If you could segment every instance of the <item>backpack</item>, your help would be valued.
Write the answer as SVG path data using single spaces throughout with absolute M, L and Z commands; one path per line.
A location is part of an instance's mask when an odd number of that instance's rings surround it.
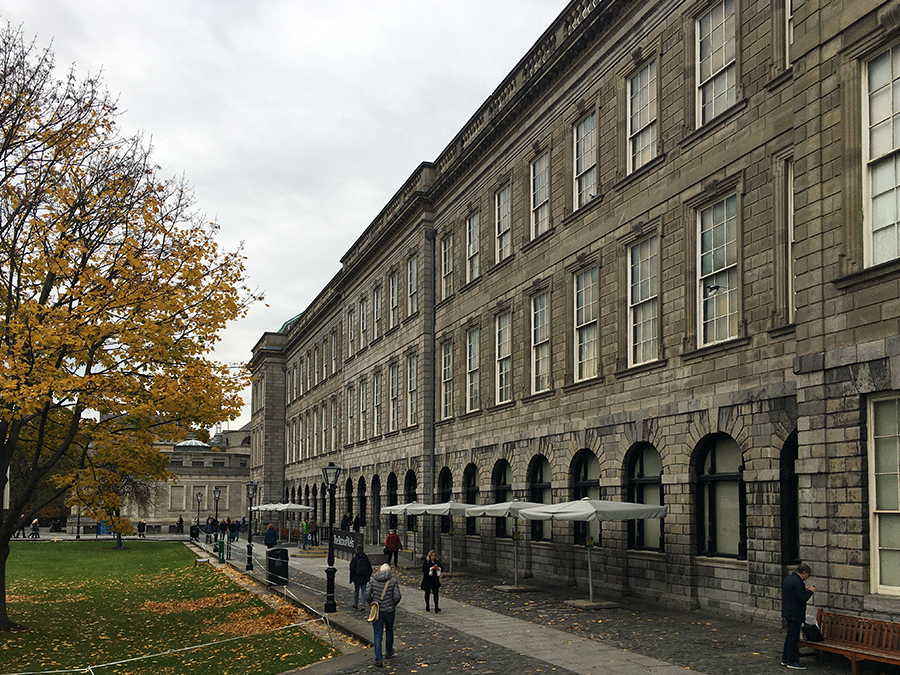
M 371 563 L 367 557 L 364 557 L 359 559 L 357 566 L 357 571 L 358 575 L 371 577 L 373 571 Z
M 358 557 L 354 556 L 351 560 L 349 564 L 349 569 L 351 577 L 356 575 L 359 561 Z

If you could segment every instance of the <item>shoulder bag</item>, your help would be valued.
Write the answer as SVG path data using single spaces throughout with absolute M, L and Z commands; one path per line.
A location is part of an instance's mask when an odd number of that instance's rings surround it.
M 368 622 L 373 623 L 378 621 L 380 617 L 380 601 L 384 598 L 388 586 L 391 579 L 389 578 L 385 583 L 383 590 L 378 601 L 373 601 L 370 603 L 369 612 L 367 619 Z

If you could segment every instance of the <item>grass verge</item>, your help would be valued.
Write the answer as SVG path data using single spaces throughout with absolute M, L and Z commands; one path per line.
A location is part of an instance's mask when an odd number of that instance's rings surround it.
M 194 566 L 194 554 L 181 543 L 129 541 L 125 550 L 115 550 L 109 541 L 13 543 L 7 570 L 7 605 L 11 619 L 32 628 L 26 632 L 0 635 L 0 673 L 41 672 L 91 668 L 96 675 L 199 675 L 276 674 L 336 655 L 333 649 L 292 624 L 310 620 L 285 602 L 273 608 L 210 565 Z M 172 650 L 184 650 L 174 654 L 135 661 L 130 659 Z M 125 661 L 119 665 L 97 666 Z

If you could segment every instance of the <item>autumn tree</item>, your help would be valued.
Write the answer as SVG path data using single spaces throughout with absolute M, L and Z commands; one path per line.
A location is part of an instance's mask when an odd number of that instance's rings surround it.
M 20 478 L 0 522 L 0 632 L 15 629 L 5 605 L 6 567 L 17 519 L 22 512 L 30 518 L 43 505 L 87 481 L 89 472 L 102 471 L 137 474 L 142 460 L 134 451 L 134 429 L 151 430 L 162 437 L 184 428 L 209 425 L 238 415 L 245 376 L 211 360 L 211 352 L 225 323 L 242 316 L 254 295 L 245 287 L 242 252 L 223 252 L 215 241 L 217 228 L 202 217 L 184 180 L 162 179 L 141 137 L 125 138 L 118 130 L 115 104 L 96 77 L 77 78 L 73 71 L 56 80 L 52 53 L 24 40 L 21 31 L 8 26 L 0 31 L 0 308 L 0 483 L 5 491 L 8 468 L 15 462 Z

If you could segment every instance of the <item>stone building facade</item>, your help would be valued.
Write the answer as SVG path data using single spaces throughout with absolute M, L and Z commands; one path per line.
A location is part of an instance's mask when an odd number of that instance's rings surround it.
M 249 424 L 238 430 L 227 430 L 216 433 L 208 443 L 192 438 L 178 443 L 162 442 L 157 444 L 159 451 L 168 458 L 168 471 L 173 475 L 168 481 L 156 483 L 154 501 L 145 508 L 131 503 L 125 504 L 122 514 L 136 523 L 143 518 L 153 532 L 167 533 L 174 530 L 179 516 L 183 517 L 185 534 L 191 521 L 199 514 L 201 522 L 218 511 L 219 519 L 230 517 L 239 521 L 249 513 L 245 485 L 250 479 L 250 435 Z M 214 498 L 214 488 L 220 488 L 218 509 Z
M 526 574 L 584 588 L 589 555 L 598 588 L 765 620 L 778 620 L 781 577 L 801 558 L 815 569 L 818 604 L 839 610 L 900 619 L 900 45 L 900 3 L 776 0 L 650 1 L 576 0 L 569 4 L 435 161 L 421 164 L 346 253 L 340 271 L 300 315 L 260 339 L 253 351 L 252 475 L 266 496 L 313 504 L 325 520 L 321 467 L 330 460 L 343 467 L 337 509 L 361 517 L 372 542 L 394 525 L 417 552 L 434 544 L 458 562 L 493 570 L 509 570 L 517 531 Z M 392 519 L 378 514 L 382 506 L 410 501 L 488 503 L 514 499 L 556 503 L 584 496 L 665 504 L 669 513 L 662 522 L 608 523 L 600 527 L 487 519 Z

